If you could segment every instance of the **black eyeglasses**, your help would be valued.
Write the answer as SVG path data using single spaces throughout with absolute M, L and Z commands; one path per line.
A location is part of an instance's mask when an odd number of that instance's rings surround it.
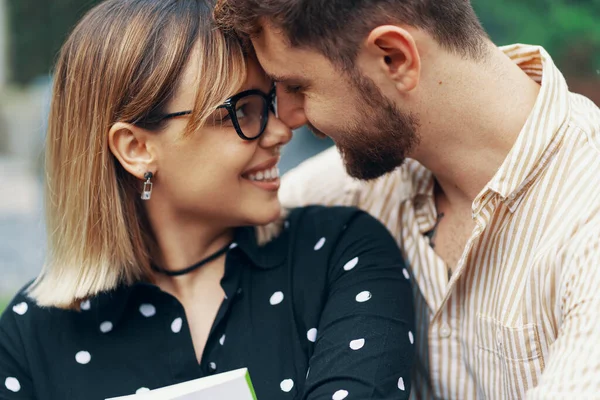
M 275 96 L 275 87 L 268 94 L 256 89 L 241 92 L 231 97 L 218 107 L 212 117 L 214 124 L 226 127 L 234 127 L 238 135 L 245 140 L 254 140 L 260 137 L 264 133 L 268 120 L 269 112 L 275 110 L 274 106 Z M 146 118 L 137 122 L 138 125 L 154 126 L 166 120 L 192 114 L 192 110 L 164 114 Z

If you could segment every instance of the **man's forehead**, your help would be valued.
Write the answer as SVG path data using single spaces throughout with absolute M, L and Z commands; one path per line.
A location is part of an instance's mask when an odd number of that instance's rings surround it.
M 276 59 L 292 55 L 294 49 L 284 40 L 283 35 L 285 34 L 270 24 L 262 24 L 259 32 L 252 36 L 252 43 L 258 55 L 260 55 L 265 58 L 272 59 Z
M 278 29 L 268 25 L 264 25 L 260 33 L 252 38 L 252 42 L 258 59 L 268 76 L 275 81 L 283 82 L 286 81 L 303 81 L 310 72 L 311 68 L 320 61 L 318 52 L 291 46 L 283 37 L 284 34 Z
M 260 34 L 252 38 L 252 42 L 258 59 L 268 76 L 276 81 L 282 81 L 290 78 L 292 72 L 298 72 L 298 68 L 302 66 L 300 63 L 296 62 L 296 51 L 274 35 L 267 31 L 262 30 Z

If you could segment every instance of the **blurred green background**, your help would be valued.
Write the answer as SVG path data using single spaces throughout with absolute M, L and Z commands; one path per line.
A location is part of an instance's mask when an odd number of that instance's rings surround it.
M 37 274 L 43 262 L 44 248 L 41 195 L 41 158 L 50 87 L 52 66 L 59 48 L 76 21 L 90 8 L 100 2 L 93 0 L 0 0 L 0 183 L 0 293 L 0 311 L 4 308 L 9 298 L 23 285 Z M 516 43 L 540 44 L 546 48 L 565 75 L 572 91 L 584 94 L 600 105 L 600 0 L 474 0 L 473 4 L 484 26 L 497 45 Z M 284 171 L 311 155 L 330 145 L 330 141 L 318 141 L 310 135 L 295 135 L 282 161 Z
M 600 0 L 473 0 L 473 4 L 484 26 L 494 41 L 499 45 L 519 42 L 542 45 L 548 50 L 566 74 L 577 77 L 598 79 L 600 64 Z M 6 0 L 8 4 L 9 38 L 9 75 L 11 82 L 19 84 L 28 84 L 40 76 L 49 73 L 58 50 L 70 29 L 89 8 L 101 2 L 97 0 Z

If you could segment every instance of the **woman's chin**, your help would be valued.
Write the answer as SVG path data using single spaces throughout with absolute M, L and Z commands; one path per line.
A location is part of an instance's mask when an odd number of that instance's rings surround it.
M 249 215 L 251 220 L 250 225 L 261 226 L 267 225 L 274 222 L 278 221 L 281 216 L 282 212 L 282 207 L 278 200 L 273 201 L 256 208 L 253 213 Z

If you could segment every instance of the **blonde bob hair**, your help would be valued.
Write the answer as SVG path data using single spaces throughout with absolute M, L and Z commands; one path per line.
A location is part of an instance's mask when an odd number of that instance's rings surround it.
M 246 70 L 245 56 L 238 41 L 216 29 L 212 17 L 213 4 L 208 0 L 107 0 L 91 10 L 78 24 L 62 48 L 56 65 L 46 147 L 46 183 L 45 190 L 48 254 L 42 273 L 29 289 L 29 294 L 39 305 L 72 308 L 77 302 L 122 284 L 130 284 L 142 280 L 151 280 L 149 250 L 154 242 L 149 224 L 140 200 L 141 182 L 122 168 L 108 148 L 108 133 L 112 125 L 120 121 L 137 123 L 159 112 L 171 98 L 194 46 L 200 45 L 200 81 L 195 107 L 185 134 L 189 134 L 202 125 L 215 108 L 239 89 L 245 80 Z M 160 127 L 144 127 L 160 131 Z

